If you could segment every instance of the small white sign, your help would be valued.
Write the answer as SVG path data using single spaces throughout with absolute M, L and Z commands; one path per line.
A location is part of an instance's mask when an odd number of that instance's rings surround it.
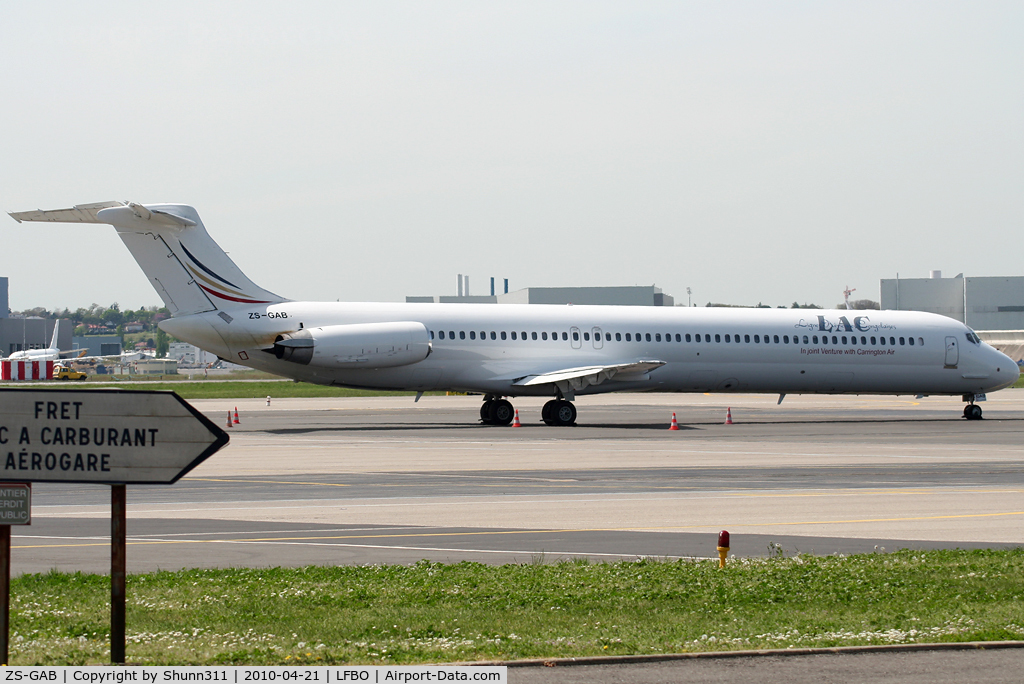
M 180 397 L 170 391 L 103 390 L 62 390 L 0 389 L 0 482 L 54 482 L 120 484 L 171 484 L 229 442 L 228 435 Z
M 31 521 L 31 485 L 26 483 L 0 483 L 0 525 L 29 525 Z

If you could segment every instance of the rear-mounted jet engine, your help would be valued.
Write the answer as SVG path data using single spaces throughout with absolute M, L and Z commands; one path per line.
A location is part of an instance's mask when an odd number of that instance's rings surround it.
M 379 323 L 339 325 L 303 329 L 278 336 L 272 348 L 262 350 L 274 354 L 277 358 L 299 364 L 328 368 L 387 368 L 413 364 L 425 359 L 430 353 L 429 332 L 423 324 L 418 322 Z

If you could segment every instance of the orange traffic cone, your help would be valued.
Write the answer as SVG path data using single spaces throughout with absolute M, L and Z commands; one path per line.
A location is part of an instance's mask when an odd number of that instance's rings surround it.
M 727 407 L 727 415 L 725 423 L 727 425 L 732 425 L 733 423 L 732 417 L 731 414 L 731 407 Z
M 673 411 L 670 427 L 667 429 L 672 430 L 680 430 L 679 424 L 678 424 L 675 411 L 674 413 Z
M 227 429 L 232 427 L 232 422 L 231 413 L 229 410 L 227 414 L 227 420 L 226 425 Z
M 522 427 L 522 425 L 519 418 L 518 411 L 519 410 L 515 410 L 514 419 L 513 424 L 512 422 L 512 427 Z
M 237 406 L 236 406 L 234 410 L 234 416 L 233 423 L 236 425 L 240 424 Z

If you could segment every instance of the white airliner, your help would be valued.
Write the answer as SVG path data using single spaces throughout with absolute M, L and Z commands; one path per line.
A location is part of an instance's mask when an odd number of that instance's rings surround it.
M 48 348 L 42 349 L 32 349 L 14 352 L 5 360 L 18 361 L 61 361 L 62 359 L 77 358 L 83 357 L 87 350 L 75 351 L 62 351 L 58 349 L 58 338 L 61 322 L 58 318 L 55 323 L 50 344 Z
M 623 391 L 757 393 L 787 394 L 811 393 L 960 395 L 966 403 L 964 417 L 981 418 L 975 396 L 1014 385 L 1019 375 L 1017 365 L 962 324 L 944 316 L 920 312 L 657 307 L 299 302 L 273 294 L 250 281 L 208 234 L 193 206 L 107 202 L 57 210 L 11 213 L 14 220 L 112 224 L 173 316 L 159 324 L 169 334 L 234 362 L 311 383 L 391 390 L 452 390 L 482 392 L 481 420 L 489 424 L 509 424 L 514 408 L 504 397 L 549 396 L 541 417 L 548 425 L 572 425 L 578 415 L 572 402 L 581 395 Z

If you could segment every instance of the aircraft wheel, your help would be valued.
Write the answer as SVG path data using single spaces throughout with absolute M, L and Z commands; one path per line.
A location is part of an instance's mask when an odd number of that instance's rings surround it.
M 511 403 L 506 400 L 501 399 L 493 402 L 493 407 L 491 411 L 491 424 L 498 425 L 507 425 L 511 424 L 514 418 L 514 409 Z
M 554 414 L 557 408 L 558 400 L 552 400 L 545 403 L 542 408 L 542 421 L 548 425 L 556 425 Z
M 981 407 L 974 404 L 970 404 L 964 408 L 964 417 L 970 420 L 978 420 L 982 419 L 982 411 Z
M 491 400 L 492 401 L 486 401 L 481 405 L 480 412 L 480 419 L 485 424 L 494 424 L 492 415 L 495 401 Z
M 556 402 L 556 406 L 552 414 L 553 422 L 552 424 L 560 426 L 570 426 L 575 424 L 577 413 L 574 405 L 570 401 L 561 400 Z

